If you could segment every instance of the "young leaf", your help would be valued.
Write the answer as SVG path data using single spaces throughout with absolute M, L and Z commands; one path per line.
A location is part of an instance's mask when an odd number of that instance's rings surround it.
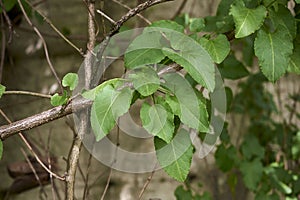
M 208 115 L 205 104 L 200 97 L 199 99 L 196 93 L 187 81 L 178 74 L 174 73 L 175 74 L 167 74 L 162 77 L 166 82 L 162 85 L 168 89 L 174 94 L 176 98 L 173 98 L 169 96 L 166 100 L 175 115 L 178 115 L 181 121 L 188 126 L 197 130 L 201 132 L 206 132 L 209 126 L 208 119 Z
M 225 35 L 221 34 L 215 38 L 211 40 L 209 40 L 204 37 L 202 37 L 199 41 L 199 42 L 205 49 L 210 55 L 214 62 L 218 63 L 218 64 L 222 62 L 226 57 L 230 51 L 230 44 Z
M 87 91 L 83 91 L 82 94 L 83 97 L 87 99 L 92 100 L 94 101 L 97 95 L 105 86 L 110 85 L 114 85 L 112 86 L 117 87 L 117 85 L 120 85 L 124 83 L 124 79 L 119 78 L 115 78 L 104 82 L 96 87 L 92 89 Z
M 243 64 L 244 63 L 239 62 L 233 55 L 229 55 L 224 61 L 224 62 L 219 65 L 218 68 L 223 78 L 231 79 L 234 80 L 242 78 L 249 75 L 249 73 L 248 71 Z
M 173 138 L 174 128 L 174 115 L 165 109 L 162 105 L 156 104 L 152 106 L 145 102 L 142 106 L 141 110 L 140 111 L 140 117 L 144 128 L 151 134 L 160 138 L 166 142 L 166 143 L 170 143 L 171 139 Z
M 207 88 L 209 91 L 213 91 L 215 86 L 215 78 L 214 74 L 215 72 L 214 65 L 208 53 L 201 46 L 201 45 L 194 40 L 182 34 L 172 34 L 172 37 L 168 38 L 171 44 L 171 48 L 163 48 L 163 53 L 167 56 L 172 60 L 183 67 L 193 78 L 195 80 L 200 84 Z
M 186 178 L 190 169 L 192 156 L 193 156 L 193 152 L 194 148 L 193 147 L 190 140 L 189 134 L 185 129 L 180 129 L 172 141 L 168 144 L 163 141 L 157 137 L 154 138 L 154 143 L 156 151 L 157 158 L 162 168 L 172 177 L 179 181 L 183 182 Z
M 6 87 L 0 84 L 0 99 L 5 91 Z
M 62 84 L 64 87 L 70 87 L 70 90 L 73 91 L 76 87 L 78 83 L 78 75 L 75 73 L 69 73 L 67 74 L 63 77 Z
M 3 144 L 1 139 L 0 141 L 0 160 L 1 160 L 3 152 Z
M 129 77 L 132 81 L 135 89 L 142 95 L 144 96 L 148 96 L 152 94 L 157 91 L 158 87 L 159 89 L 160 82 L 159 78 L 157 74 L 153 68 L 148 66 L 145 66 L 134 70 L 134 73 L 130 74 Z
M 119 91 L 111 85 L 107 84 L 101 91 L 99 91 L 96 97 L 92 106 L 91 115 L 91 124 L 97 141 L 101 140 L 105 136 L 110 132 L 115 125 L 117 118 L 126 113 L 129 109 L 132 97 L 133 91 L 128 88 L 125 88 Z
M 65 89 L 63 95 L 59 95 L 58 93 L 54 94 L 51 98 L 51 105 L 54 106 L 59 106 L 63 105 L 67 103 L 68 99 L 67 91 Z
M 126 68 L 131 69 L 142 66 L 146 64 L 150 64 L 159 63 L 165 56 L 162 52 L 162 50 L 161 50 L 163 46 L 160 41 L 162 37 L 161 33 L 158 31 L 148 31 L 143 33 L 134 39 L 132 43 L 129 46 L 125 53 L 124 60 Z
M 298 44 L 295 44 L 295 46 L 294 51 L 292 55 L 289 63 L 288 68 L 287 70 L 292 73 L 295 73 L 300 75 L 300 55 L 299 57 L 300 53 L 300 44 L 296 43 Z
M 205 26 L 205 20 L 202 18 L 192 18 L 191 20 L 190 18 L 190 23 L 189 27 L 190 31 L 194 32 L 198 32 L 202 31 Z
M 245 37 L 253 33 L 260 28 L 261 24 L 262 25 L 267 13 L 267 11 L 265 7 L 261 5 L 254 9 L 249 9 L 242 5 L 232 5 L 230 10 L 230 14 L 233 16 L 236 28 L 235 29 L 235 36 L 236 38 L 240 38 Z
M 257 159 L 254 160 L 250 162 L 246 161 L 245 161 L 241 163 L 240 168 L 241 172 L 243 176 L 244 184 L 245 182 L 246 187 L 254 191 L 257 189 L 258 185 L 263 173 L 263 166 L 261 162 Z
M 255 55 L 258 57 L 260 66 L 263 73 L 270 81 L 274 82 L 278 79 L 285 73 L 289 63 L 290 59 L 290 55 L 292 54 L 293 46 L 292 39 L 286 29 L 279 25 L 277 29 L 274 33 L 267 32 L 264 30 L 260 30 L 255 40 L 254 46 L 255 50 Z

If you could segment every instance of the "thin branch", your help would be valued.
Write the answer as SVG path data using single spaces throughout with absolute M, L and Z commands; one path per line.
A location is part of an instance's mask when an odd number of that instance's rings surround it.
M 124 4 L 119 1 L 116 0 L 112 0 L 112 1 L 125 8 L 129 10 L 131 10 L 131 8 Z M 137 14 L 137 16 L 141 18 L 143 20 L 148 24 L 150 25 L 151 23 L 151 21 L 146 18 L 142 15 L 141 14 Z
M 47 61 L 50 68 L 58 83 L 60 87 L 61 91 L 62 94 L 63 92 L 63 87 L 61 81 L 56 72 L 49 57 L 49 55 L 47 45 L 45 40 L 39 31 L 33 24 L 29 18 L 21 2 L 21 0 L 18 0 L 18 3 L 23 14 L 27 22 L 34 30 L 41 40 L 43 44 L 45 54 L 46 58 Z
M 141 200 L 142 197 L 147 187 L 151 181 L 154 175 L 155 171 L 156 170 L 153 170 L 149 177 L 148 176 L 147 180 L 144 185 L 138 197 L 139 200 Z
M 43 195 L 46 195 L 44 190 L 43 185 L 36 171 L 31 162 L 28 158 L 24 149 L 22 148 L 21 147 L 21 151 L 24 156 L 25 159 L 33 173 L 35 177 L 41 188 L 43 193 L 45 194 Z
M 38 97 L 46 98 L 50 99 L 51 97 L 51 95 L 50 95 L 39 93 L 27 91 L 6 91 L 2 94 L 7 95 L 26 95 Z
M 4 125 L 0 127 L 0 139 L 3 140 L 21 131 L 25 131 L 34 128 L 52 121 L 70 114 L 74 112 L 77 112 L 82 110 L 92 105 L 92 101 L 88 100 L 76 100 L 78 101 L 73 101 L 64 108 L 63 106 L 58 106 L 43 112 L 23 119 L 12 123 L 7 125 Z
M 83 56 L 84 54 L 82 49 L 77 47 L 74 43 L 73 43 L 59 31 L 54 25 L 43 13 L 38 10 L 27 0 L 26 1 L 26 3 L 31 6 L 31 8 L 35 11 L 40 15 L 42 16 L 45 22 L 49 24 L 54 31 L 66 42 L 77 51 Z
M 101 197 L 101 200 L 104 200 L 105 195 L 107 192 L 110 182 L 112 174 L 112 167 L 110 170 L 109 176 L 108 176 L 105 188 Z
M 105 18 L 110 22 L 113 24 L 117 23 L 113 20 L 113 19 L 108 16 L 103 12 L 100 10 L 98 9 L 95 11 Z
M 140 4 L 136 7 L 127 12 L 126 14 L 122 16 L 120 20 L 118 20 L 114 26 L 112 28 L 109 34 L 107 35 L 110 37 L 119 31 L 119 30 L 123 24 L 131 18 L 139 13 L 144 10 L 148 8 L 157 4 L 159 4 L 164 2 L 175 1 L 173 0 L 149 0 L 144 3 Z
M 68 167 L 66 189 L 66 200 L 74 200 L 75 178 L 76 172 L 78 165 L 80 152 L 82 144 L 82 140 L 84 135 L 88 130 L 90 125 L 89 118 L 89 109 L 88 109 L 79 114 L 80 119 L 81 118 L 77 134 L 74 139 L 74 141 L 71 148 L 69 157 L 68 162 Z M 89 90 L 91 86 L 92 74 L 92 64 L 93 56 L 92 52 L 95 46 L 96 38 L 96 34 L 95 8 L 95 1 L 91 0 L 84 0 L 88 10 L 88 37 L 89 39 L 87 45 L 87 51 L 86 56 L 84 61 L 85 79 L 85 88 Z
M 28 141 L 27 140 L 20 131 L 18 134 L 21 138 L 27 147 L 33 155 L 37 161 L 48 173 L 53 175 L 56 178 L 60 180 L 65 180 L 65 177 L 62 177 L 56 174 L 50 170 L 45 165 L 41 160 L 37 154 L 35 152 Z M 8 123 L 12 124 L 11 120 L 6 116 L 4 112 L 0 109 L 0 114 L 5 118 Z

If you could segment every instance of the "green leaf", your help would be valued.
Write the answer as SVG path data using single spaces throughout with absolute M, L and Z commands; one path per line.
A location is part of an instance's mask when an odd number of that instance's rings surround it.
M 151 106 L 147 103 L 145 102 L 142 106 L 140 112 L 140 117 L 144 128 L 151 134 L 160 138 L 166 142 L 166 143 L 170 143 L 173 137 L 174 129 L 174 115 L 165 109 L 162 105 L 156 104 Z
M 96 87 L 90 90 L 84 91 L 82 92 L 82 96 L 87 99 L 92 100 L 94 100 L 99 92 L 103 90 L 102 89 L 108 85 L 114 85 L 112 86 L 117 87 L 119 85 L 124 84 L 124 79 L 120 78 L 113 78 L 115 79 L 111 79 L 102 83 Z
M 236 38 L 240 38 L 245 37 L 253 33 L 260 28 L 263 23 L 267 13 L 267 11 L 265 7 L 261 5 L 254 9 L 249 9 L 242 5 L 232 5 L 230 10 L 230 14 L 233 16 L 236 28 L 235 29 L 235 36 Z
M 249 162 L 247 161 L 242 162 L 240 166 L 240 169 L 243 176 L 243 180 L 247 188 L 248 188 L 251 190 L 256 191 L 257 188 L 262 176 L 263 172 L 263 166 L 261 162 L 257 159 L 254 160 Z
M 255 40 L 254 46 L 255 50 L 255 55 L 258 57 L 260 66 L 263 73 L 270 81 L 274 82 L 280 78 L 286 71 L 290 60 L 290 55 L 292 54 L 293 46 L 292 40 L 285 28 L 284 29 L 280 24 L 277 29 L 274 33 L 267 32 L 264 30 L 260 30 Z
M 294 51 L 291 57 L 288 67 L 287 71 L 292 73 L 296 73 L 296 74 L 300 75 L 300 55 L 299 57 L 300 53 L 300 44 L 298 43 L 296 43 L 295 46 Z
M 193 198 L 191 190 L 185 190 L 182 185 L 180 186 L 178 186 L 175 191 L 174 193 L 176 198 L 176 200 L 193 200 Z
M 236 59 L 234 55 L 230 55 L 225 59 L 223 63 L 218 66 L 218 68 L 223 78 L 231 79 L 234 80 L 242 78 L 249 75 L 249 73 L 248 71 L 243 64 Z
M 202 18 L 192 18 L 190 19 L 190 23 L 189 27 L 190 31 L 195 32 L 199 32 L 203 30 L 205 26 L 205 20 Z
M 279 5 L 277 12 L 272 9 L 269 10 L 270 19 L 271 19 L 276 29 L 277 28 L 279 24 L 280 25 L 287 30 L 290 36 L 290 37 L 294 39 L 296 36 L 296 23 L 295 19 L 288 8 L 283 6 L 284 5 Z
M 145 66 L 134 70 L 133 73 L 129 74 L 129 78 L 132 80 L 134 87 L 140 94 L 144 96 L 148 96 L 156 92 L 160 85 L 160 80 L 157 74 L 153 68 L 148 66 Z
M 221 34 L 216 37 L 216 38 L 209 40 L 204 37 L 202 37 L 199 41 L 199 42 L 205 49 L 210 55 L 214 62 L 218 63 L 218 64 L 222 62 L 230 52 L 230 44 L 225 35 Z
M 183 33 L 184 31 L 184 27 L 181 25 L 173 21 L 169 20 L 161 20 L 154 22 L 148 27 L 158 27 L 164 29 L 168 29 Z M 146 31 L 148 31 L 148 28 L 145 28 Z M 153 29 L 151 28 L 150 28 L 151 30 Z M 161 29 L 156 29 L 159 30 Z
M 3 144 L 1 139 L 0 141 L 0 161 L 2 159 L 3 149 Z
M 0 84 L 0 98 L 1 98 L 6 89 L 6 87 Z
M 208 131 L 209 124 L 208 121 L 208 115 L 205 104 L 201 98 L 198 98 L 197 94 L 186 80 L 179 75 L 175 73 L 173 74 L 166 74 L 162 77 L 166 82 L 162 85 L 169 90 L 174 94 L 176 98 L 167 95 L 166 100 L 175 115 L 178 115 L 181 121 L 188 126 L 197 130 L 201 132 L 205 132 Z
M 200 84 L 207 88 L 209 91 L 213 91 L 215 86 L 215 75 L 214 77 L 215 72 L 214 65 L 208 53 L 201 46 L 201 45 L 194 40 L 184 35 L 180 34 L 172 34 L 172 37 L 168 38 L 171 44 L 171 48 L 163 48 L 163 53 L 167 56 L 172 60 L 183 67 L 193 78 L 195 80 Z
M 137 68 L 146 64 L 150 64 L 159 63 L 165 56 L 162 52 L 162 50 L 161 50 L 163 46 L 160 41 L 162 37 L 161 33 L 158 31 L 148 31 L 150 32 L 145 32 L 140 35 L 134 39 L 127 49 L 124 57 L 125 67 L 129 69 Z
M 56 93 L 52 96 L 51 97 L 51 105 L 54 106 L 59 106 L 63 105 L 67 103 L 69 96 L 68 98 L 67 92 L 68 91 L 64 90 L 63 95 L 58 95 L 60 94 Z
M 194 149 L 192 145 L 190 139 L 189 134 L 185 129 L 180 129 L 172 141 L 168 144 L 162 140 L 155 136 L 154 142 L 157 158 L 162 168 L 172 177 L 179 181 L 184 182 L 187 177 L 188 173 L 190 169 L 193 152 Z
M 97 141 L 101 140 L 104 137 L 110 132 L 115 125 L 117 118 L 121 116 L 126 113 L 129 109 L 131 103 L 132 95 L 133 91 L 128 88 L 125 88 L 120 91 L 115 88 L 111 84 L 107 84 L 103 89 L 98 92 L 91 109 L 91 124 Z
M 78 75 L 75 73 L 69 73 L 67 74 L 63 77 L 62 84 L 64 87 L 70 87 L 70 90 L 73 91 L 76 87 L 78 84 Z

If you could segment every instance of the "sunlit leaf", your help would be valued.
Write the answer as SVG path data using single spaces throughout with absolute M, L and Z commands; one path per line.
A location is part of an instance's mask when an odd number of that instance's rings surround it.
M 163 53 L 167 56 L 172 60 L 183 67 L 193 78 L 195 80 L 200 84 L 207 88 L 209 91 L 213 91 L 215 86 L 215 78 L 214 74 L 215 72 L 214 65 L 209 55 L 203 47 L 194 40 L 188 37 L 181 35 L 177 34 L 173 34 L 170 38 L 171 48 L 163 48 Z
M 91 109 L 91 124 L 97 141 L 101 140 L 105 136 L 110 132 L 115 125 L 117 118 L 121 116 L 126 113 L 129 109 L 132 97 L 132 91 L 128 87 L 124 88 L 120 91 L 113 87 L 113 85 L 107 84 L 102 90 L 98 92 Z
M 226 57 L 230 51 L 230 44 L 225 35 L 221 34 L 216 37 L 217 38 L 211 39 L 209 40 L 204 37 L 202 37 L 199 41 L 199 42 L 206 50 L 210 55 L 214 62 L 218 63 L 218 64 L 222 62 Z
M 82 94 L 83 97 L 90 100 L 94 100 L 99 92 L 102 91 L 103 88 L 108 85 L 114 85 L 112 86 L 117 87 L 117 85 L 120 85 L 124 83 L 124 79 L 120 78 L 115 78 L 104 82 L 96 87 L 90 90 L 83 91 Z
M 63 77 L 62 84 L 64 87 L 70 87 L 70 89 L 71 91 L 75 89 L 78 83 L 78 75 L 75 73 L 69 73 L 67 74 Z
M 288 67 L 293 48 L 292 38 L 289 35 L 288 31 L 280 25 L 279 25 L 277 29 L 274 33 L 267 32 L 264 30 L 260 30 L 255 40 L 254 46 L 255 50 L 255 55 L 258 57 L 260 66 L 263 73 L 270 81 L 274 82 L 280 78 L 286 71 Z
M 254 9 L 250 9 L 240 4 L 238 5 L 232 5 L 230 10 L 230 14 L 233 16 L 236 28 L 235 29 L 235 36 L 236 38 L 240 38 L 245 37 L 253 33 L 260 28 L 261 24 L 262 25 L 267 13 L 267 11 L 265 7 L 261 5 Z
M 63 105 L 67 103 L 68 99 L 67 91 L 65 90 L 64 89 L 63 95 L 60 95 L 57 93 L 52 96 L 51 97 L 51 105 L 56 106 L 58 106 Z

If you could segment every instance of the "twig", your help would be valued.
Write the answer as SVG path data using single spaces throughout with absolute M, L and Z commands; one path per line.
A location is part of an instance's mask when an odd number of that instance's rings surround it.
M 147 187 L 151 181 L 155 172 L 155 170 L 153 170 L 149 177 L 148 176 L 147 180 L 144 185 L 138 197 L 139 200 L 141 199 Z
M 131 8 L 126 5 L 121 3 L 121 2 L 116 0 L 112 0 L 112 1 L 125 8 L 129 10 L 131 10 Z M 141 14 L 137 14 L 138 18 L 139 17 L 146 22 L 146 23 L 150 25 L 151 23 L 151 21 L 146 18 L 142 15 Z
M 83 56 L 84 54 L 82 49 L 77 47 L 74 43 L 73 43 L 59 31 L 54 25 L 43 13 L 38 10 L 27 0 L 26 1 L 26 3 L 35 11 L 40 15 L 42 16 L 45 22 L 49 24 L 54 31 L 66 42 L 77 51 Z
M 173 19 L 173 20 L 181 13 L 185 6 L 188 0 L 183 0 L 181 4 L 171 19 Z
M 105 18 L 110 22 L 113 24 L 117 23 L 113 20 L 113 19 L 108 16 L 103 12 L 100 10 L 98 9 L 95 11 Z
M 174 1 L 172 0 L 149 0 L 144 3 L 140 4 L 136 7 L 127 12 L 126 14 L 122 16 L 120 20 L 118 20 L 114 26 L 112 28 L 108 35 L 110 37 L 116 33 L 118 32 L 122 25 L 132 17 L 136 15 L 142 11 L 148 8 L 157 4 L 159 4 L 165 2 Z
M 43 44 L 45 54 L 46 58 L 46 59 L 51 70 L 59 85 L 61 90 L 61 93 L 63 93 L 63 87 L 61 81 L 56 72 L 49 57 L 49 55 L 47 45 L 45 40 L 39 31 L 33 24 L 29 18 L 21 2 L 21 0 L 18 0 L 18 3 L 23 14 L 27 22 L 34 30 L 41 40 Z
M 36 171 L 31 162 L 28 158 L 24 149 L 22 148 L 21 147 L 21 151 L 24 156 L 25 159 L 28 164 L 34 175 L 42 190 L 42 192 L 46 195 L 44 190 L 43 185 Z
M 60 180 L 65 180 L 65 177 L 62 177 L 56 174 L 50 170 L 45 165 L 41 160 L 37 154 L 35 152 L 27 140 L 20 131 L 18 134 L 21 138 L 27 147 L 34 156 L 37 161 L 48 173 L 53 175 L 56 178 Z M 0 109 L 0 114 L 5 118 L 8 123 L 12 124 L 11 120 L 7 117 L 5 113 Z
M 6 91 L 2 94 L 7 95 L 28 95 L 38 97 L 46 98 L 50 99 L 51 97 L 51 95 L 50 95 L 39 93 L 27 91 Z
M 110 183 L 112 172 L 112 167 L 110 170 L 109 176 L 108 176 L 105 188 L 101 197 L 101 200 L 104 200 L 105 194 L 106 194 Z

